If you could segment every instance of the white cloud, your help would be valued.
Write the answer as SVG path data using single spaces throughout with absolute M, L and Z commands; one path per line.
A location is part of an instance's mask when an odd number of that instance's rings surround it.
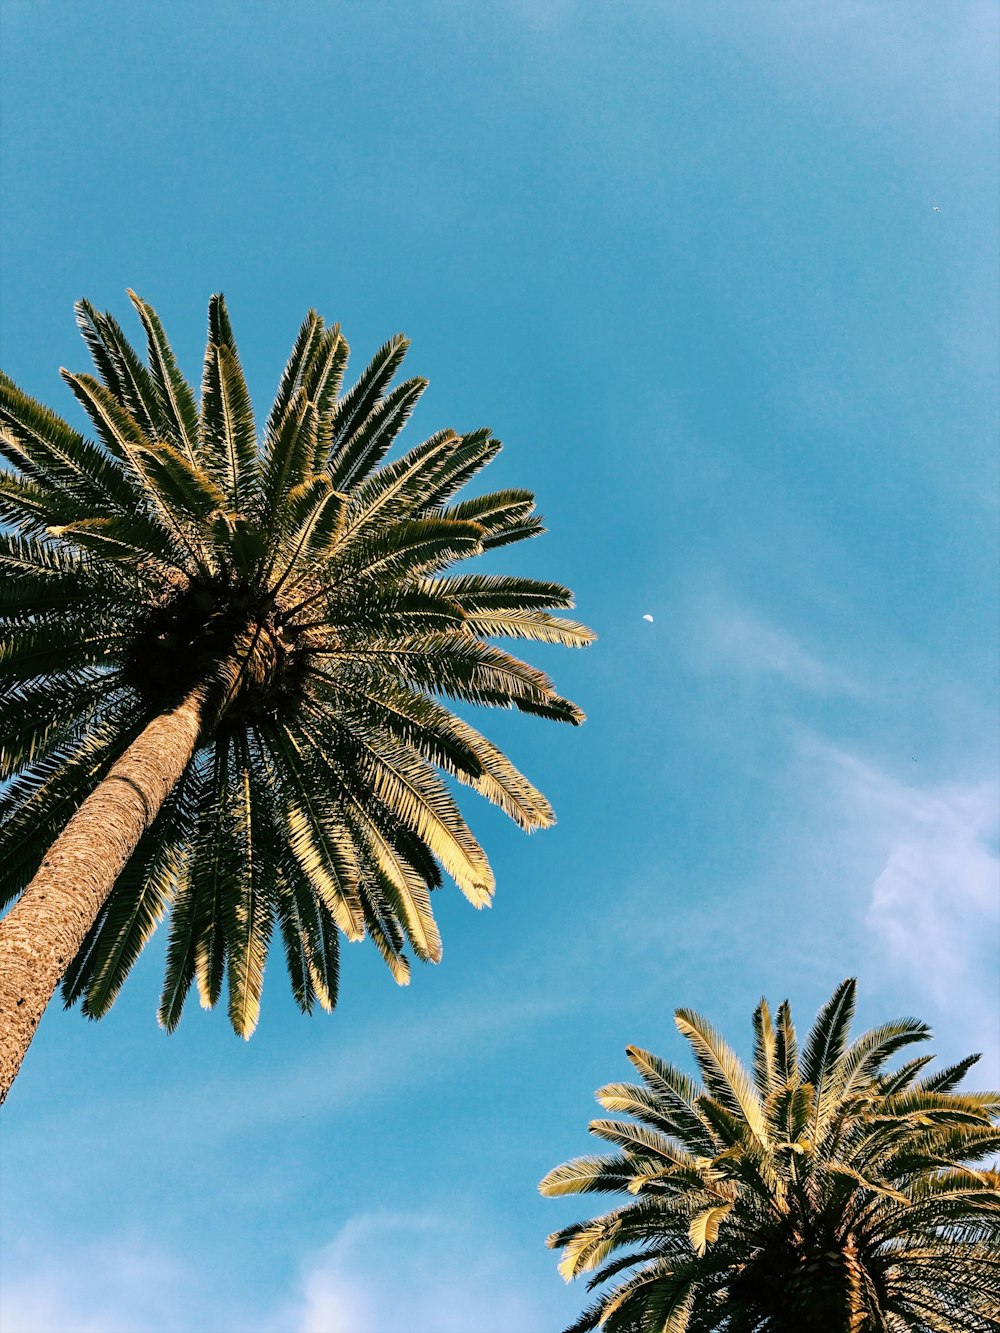
M 37 1253 L 43 1246 L 19 1249 L 9 1237 L 5 1246 L 4 1281 L 0 1297 L 0 1326 L 4 1333 L 174 1333 L 186 1324 L 183 1293 L 190 1290 L 182 1266 L 151 1246 L 137 1240 L 121 1238 L 55 1256 Z
M 896 808 L 898 823 L 884 867 L 874 883 L 868 923 L 876 936 L 886 944 L 891 962 L 927 987 L 940 1005 L 947 1007 L 978 984 L 972 964 L 985 947 L 996 948 L 1000 865 L 988 842 L 996 830 L 996 792 L 984 787 L 915 795 L 911 804 Z
M 7 1254 L 0 1317 L 3 1333 L 200 1333 L 441 1333 L 539 1333 L 551 1323 L 523 1292 L 514 1263 L 478 1217 L 375 1212 L 349 1219 L 330 1244 L 304 1260 L 293 1291 L 265 1311 L 248 1312 L 234 1287 L 196 1267 L 194 1254 L 182 1262 L 154 1245 L 112 1235 L 95 1244 L 40 1258 L 38 1246 Z
M 777 677 L 800 690 L 820 694 L 858 694 L 860 689 L 847 673 L 807 650 L 787 631 L 748 607 L 741 606 L 719 594 L 712 593 L 702 599 L 692 615 L 686 639 L 686 654 L 691 665 L 700 671 L 726 673 L 755 677 Z
M 285 1323 L 267 1325 L 272 1333 L 285 1326 L 297 1333 L 499 1333 L 536 1333 L 546 1322 L 521 1293 L 513 1265 L 475 1220 L 406 1213 L 375 1212 L 354 1218 L 343 1227 L 333 1242 L 305 1264 L 299 1298 L 289 1307 Z
M 871 947 L 871 970 L 931 1003 L 943 1014 L 960 1021 L 967 1040 L 990 1052 L 996 1051 L 998 1024 L 997 962 L 1000 943 L 1000 878 L 998 790 L 995 782 L 969 782 L 923 788 L 897 779 L 856 757 L 829 746 L 816 746 L 831 776 L 854 840 L 868 865 L 879 867 L 870 882 L 864 917 Z

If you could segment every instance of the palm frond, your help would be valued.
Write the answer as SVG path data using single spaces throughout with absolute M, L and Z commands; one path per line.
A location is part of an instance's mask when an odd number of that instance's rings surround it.
M 273 830 L 270 820 L 270 788 L 247 738 L 236 735 L 231 752 L 233 805 L 227 813 L 239 858 L 239 876 L 223 883 L 220 907 L 226 942 L 230 1021 L 235 1033 L 248 1040 L 258 1022 L 265 964 L 273 926 L 275 867 Z
M 232 812 L 240 795 L 237 785 L 238 775 L 230 741 L 226 738 L 216 742 L 212 755 L 212 775 L 202 792 L 193 839 L 194 850 L 191 865 L 192 890 L 195 895 L 188 928 L 200 1001 L 203 1008 L 212 1008 L 218 1002 L 223 982 L 227 948 L 227 935 L 224 918 L 224 905 L 240 875 L 239 848 L 234 834 Z M 164 1012 L 163 1025 L 169 1027 L 166 1015 L 174 1013 L 173 1003 Z M 187 937 L 178 936 L 177 947 L 179 954 Z
M 380 347 L 351 390 L 340 399 L 332 415 L 330 435 L 331 469 L 335 477 L 340 453 L 373 412 L 377 409 L 406 353 L 410 343 L 401 335 L 396 335 Z M 356 472 L 351 481 L 356 481 L 364 474 Z
M 369 409 L 364 419 L 347 434 L 343 435 L 327 467 L 333 486 L 340 490 L 348 490 L 373 470 L 383 459 L 410 416 L 427 385 L 427 380 L 416 378 L 406 381 Z M 341 429 L 333 418 L 332 429 Z
M 527 490 L 508 489 L 474 498 L 441 508 L 440 516 L 460 521 L 474 521 L 484 529 L 484 549 L 494 549 L 541 534 L 544 530 L 542 519 L 534 513 L 535 496 Z
M 801 1080 L 797 1036 L 787 999 L 779 1006 L 776 1017 L 776 1059 L 778 1068 L 785 1083 L 796 1084 Z
M 0 454 L 18 470 L 24 478 L 45 488 L 63 491 L 85 510 L 109 508 L 128 514 L 142 503 L 141 491 L 113 460 L 96 445 L 88 441 L 40 403 L 21 392 L 7 376 L 0 371 Z
M 71 982 L 62 989 L 67 1006 L 82 997 L 82 1012 L 90 1019 L 102 1018 L 110 1009 L 137 958 L 157 926 L 185 874 L 191 828 L 191 776 L 187 773 L 173 790 L 117 880 L 102 917 L 100 928 L 94 935 L 85 956 L 81 954 Z
M 843 1054 L 851 1022 L 853 1018 L 857 983 L 855 979 L 849 978 L 841 984 L 819 1014 L 809 1036 L 803 1056 L 802 1069 L 802 1079 L 818 1089 Z
M 352 494 L 352 505 L 343 540 L 345 547 L 354 534 L 384 524 L 418 515 L 427 504 L 436 482 L 452 459 L 461 455 L 466 447 L 464 438 L 449 430 L 442 430 L 395 462 L 384 466 L 356 487 Z
M 721 1145 L 704 1116 L 698 1103 L 700 1090 L 697 1084 L 681 1071 L 647 1051 L 631 1045 L 626 1048 L 626 1054 L 661 1107 L 661 1113 L 672 1127 L 672 1131 L 690 1152 L 713 1157 Z
M 199 455 L 213 480 L 225 493 L 227 506 L 235 515 L 250 512 L 255 500 L 259 468 L 255 423 L 249 392 L 233 345 L 210 342 L 207 348 L 203 373 Z
M 701 1016 L 690 1010 L 680 1008 L 675 1015 L 676 1026 L 692 1047 L 708 1092 L 727 1109 L 743 1119 L 756 1138 L 763 1143 L 767 1134 L 762 1107 L 746 1071 L 732 1050 L 717 1031 Z
M 762 1101 L 766 1101 L 778 1084 L 777 1056 L 777 1039 L 767 1000 L 763 996 L 753 1016 L 754 1045 L 753 1062 L 753 1071 L 756 1090 Z
M 489 430 L 481 429 L 461 436 L 461 447 L 450 455 L 438 472 L 434 485 L 423 502 L 430 508 L 435 508 L 445 504 L 502 451 L 502 444 L 492 436 Z
M 361 742 L 357 757 L 357 767 L 366 785 L 403 825 L 411 829 L 439 860 L 468 899 L 477 907 L 489 906 L 495 885 L 486 857 L 442 783 L 434 777 L 429 767 L 415 760 L 415 756 L 385 737 L 374 743 Z
M 192 467 L 196 466 L 196 449 L 199 432 L 199 419 L 197 406 L 192 391 L 178 368 L 170 346 L 158 317 L 152 308 L 130 289 L 128 295 L 139 316 L 147 336 L 149 372 L 155 386 L 163 424 L 167 425 L 168 433 L 176 447 L 185 455 Z
M 110 692 L 120 685 L 115 673 L 95 668 L 79 671 L 55 672 L 18 684 L 0 694 L 0 781 L 5 781 L 21 769 L 88 730 Z
M 316 409 L 304 389 L 298 389 L 293 397 L 276 434 L 266 436 L 260 483 L 260 523 L 264 530 L 274 532 L 289 495 L 309 480 L 312 474 L 312 462 L 316 447 Z
M 168 438 L 170 433 L 169 420 L 164 417 L 157 388 L 153 378 L 118 324 L 109 313 L 99 314 L 89 302 L 81 301 L 76 306 L 78 324 L 91 352 L 97 370 L 106 388 L 112 392 L 150 438 Z
M 310 310 L 304 319 L 281 377 L 280 382 L 265 424 L 265 437 L 276 438 L 280 432 L 285 418 L 291 407 L 296 394 L 301 389 L 304 368 L 308 363 L 313 350 L 323 331 L 323 322 L 315 310 Z
M 363 933 L 362 909 L 357 895 L 358 867 L 353 843 L 346 833 L 337 806 L 318 797 L 324 787 L 323 776 L 310 766 L 307 756 L 291 731 L 285 727 L 265 731 L 265 742 L 270 749 L 277 781 L 282 789 L 281 816 L 286 823 L 288 847 L 304 874 L 341 930 L 352 940 L 361 938 Z

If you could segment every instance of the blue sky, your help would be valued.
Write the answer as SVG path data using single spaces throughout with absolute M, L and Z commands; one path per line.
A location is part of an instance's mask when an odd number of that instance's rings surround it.
M 190 375 L 197 375 L 209 293 L 225 290 L 258 408 L 265 405 L 307 307 L 343 324 L 359 365 L 390 332 L 412 337 L 409 369 L 432 382 L 407 435 L 488 424 L 507 445 L 489 480 L 535 489 L 551 531 L 502 563 L 569 584 L 600 641 L 584 653 L 537 653 L 590 718 L 579 732 L 504 714 L 479 720 L 555 802 L 559 826 L 529 840 L 485 807 L 469 810 L 498 874 L 495 909 L 475 914 L 455 890 L 438 895 L 446 958 L 398 990 L 371 948 L 347 949 L 339 1011 L 307 1021 L 295 1012 L 275 957 L 261 1026 L 249 1045 L 195 1007 L 170 1039 L 154 1023 L 162 944 L 155 940 L 106 1021 L 49 1013 L 4 1112 L 4 1333 L 546 1333 L 579 1311 L 585 1293 L 563 1287 L 543 1237 L 586 1207 L 534 1194 L 547 1168 L 587 1149 L 593 1089 L 627 1074 L 626 1042 L 684 1058 L 670 1015 L 681 1004 L 706 1011 L 744 1050 L 756 998 L 789 996 L 803 1025 L 845 974 L 861 977 L 863 1023 L 911 1013 L 932 1023 L 942 1058 L 985 1050 L 981 1081 L 997 1079 L 997 179 L 996 6 L 971 0 L 592 4 L 576 0 L 169 4 L 9 0 L 3 4 L 2 363 L 25 388 L 70 414 L 56 368 L 86 363 L 70 306 L 81 295 L 127 319 L 126 286 L 155 304 Z

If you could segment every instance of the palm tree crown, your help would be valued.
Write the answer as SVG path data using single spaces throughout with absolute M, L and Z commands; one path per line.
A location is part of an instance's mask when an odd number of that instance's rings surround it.
M 257 1020 L 265 959 L 273 932 L 280 935 L 295 997 L 302 1010 L 336 1003 L 338 936 L 371 937 L 399 983 L 407 980 L 406 942 L 418 958 L 437 961 L 442 950 L 428 895 L 447 873 L 476 906 L 490 902 L 494 877 L 440 774 L 470 785 L 528 830 L 552 823 L 551 806 L 498 749 L 438 701 L 442 695 L 578 724 L 583 718 L 541 672 L 487 642 L 493 635 L 583 646 L 593 637 L 583 626 L 549 613 L 572 605 L 570 593 L 558 584 L 492 574 L 445 572 L 456 562 L 542 531 L 530 492 L 510 489 L 456 502 L 454 496 L 501 448 L 488 431 L 440 431 L 392 463 L 382 462 L 426 385 L 420 378 L 390 386 L 408 345 L 401 336 L 386 342 L 350 390 L 340 391 L 349 349 L 341 332 L 311 312 L 303 323 L 261 435 L 257 431 L 224 300 L 212 297 L 200 403 L 182 376 L 154 310 L 130 292 L 149 344 L 145 364 L 113 318 L 81 301 L 77 315 L 98 375 L 62 373 L 99 437 L 86 439 L 3 376 L 0 380 L 0 449 L 9 469 L 0 474 L 0 682 L 0 905 L 20 894 L 63 825 L 152 719 L 194 698 L 201 728 L 191 760 L 126 863 L 63 980 L 63 997 L 96 1018 L 107 1012 L 141 948 L 168 907 L 171 917 L 160 1021 L 172 1030 L 193 980 L 208 1007 L 227 984 L 231 1025 L 248 1036 Z
M 787 1001 L 773 1020 L 765 1000 L 755 1012 L 752 1075 L 705 1019 L 689 1010 L 677 1010 L 676 1025 L 691 1044 L 703 1079 L 700 1084 L 645 1050 L 626 1048 L 643 1084 L 610 1084 L 596 1093 L 601 1106 L 634 1120 L 600 1119 L 590 1124 L 591 1133 L 617 1147 L 613 1155 L 583 1157 L 552 1170 L 540 1184 L 544 1195 L 619 1191 L 636 1197 L 613 1211 L 558 1231 L 547 1242 L 565 1253 L 559 1269 L 567 1279 L 591 1272 L 591 1289 L 615 1279 L 573 1326 L 572 1333 L 603 1327 L 609 1333 L 863 1333 L 987 1333 L 1000 1327 L 1000 1174 L 972 1167 L 1000 1149 L 998 1095 L 953 1091 L 978 1057 L 918 1078 L 932 1056 L 918 1057 L 887 1073 L 886 1064 L 899 1050 L 930 1035 L 924 1024 L 903 1018 L 848 1040 L 857 983 L 848 979 L 823 1008 L 801 1053 Z

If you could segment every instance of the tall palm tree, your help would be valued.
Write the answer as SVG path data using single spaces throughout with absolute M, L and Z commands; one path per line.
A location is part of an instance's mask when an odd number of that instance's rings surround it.
M 437 962 L 442 950 L 428 895 L 446 873 L 478 908 L 490 903 L 494 876 L 440 773 L 470 785 L 529 831 L 552 823 L 551 806 L 494 745 L 438 701 L 440 695 L 578 724 L 583 716 L 541 672 L 486 641 L 496 636 L 580 646 L 594 637 L 583 626 L 549 612 L 572 605 L 569 590 L 552 583 L 485 573 L 447 574 L 451 564 L 542 532 L 530 492 L 509 489 L 455 502 L 455 495 L 502 447 L 487 430 L 438 432 L 394 462 L 382 462 L 426 385 L 420 378 L 390 386 L 408 345 L 400 335 L 384 344 L 350 390 L 341 392 L 349 345 L 312 311 L 301 328 L 259 440 L 223 297 L 211 298 L 200 404 L 179 370 L 155 311 L 130 291 L 149 344 L 145 365 L 112 317 L 81 301 L 76 311 L 98 375 L 62 373 L 98 435 L 93 442 L 0 377 L 0 598 L 0 904 L 21 895 L 0 926 L 0 1091 L 6 1092 L 55 986 L 94 1019 L 106 1014 L 142 947 L 169 907 L 170 931 L 159 1021 L 173 1030 L 194 980 L 204 1006 L 214 1006 L 226 984 L 231 1025 L 246 1038 L 257 1023 L 265 959 L 273 932 L 280 935 L 296 1002 L 304 1012 L 336 1003 L 339 936 L 371 938 L 400 984 L 408 980 L 407 941 L 416 957 Z
M 752 1075 L 704 1017 L 683 1008 L 676 1013 L 677 1027 L 693 1047 L 701 1084 L 643 1049 L 626 1048 L 643 1084 L 610 1084 L 596 1093 L 600 1105 L 634 1120 L 595 1120 L 590 1132 L 617 1147 L 615 1154 L 580 1158 L 550 1171 L 539 1187 L 548 1196 L 590 1192 L 631 1193 L 633 1202 L 550 1235 L 548 1244 L 565 1252 L 559 1269 L 567 1280 L 590 1272 L 590 1289 L 611 1283 L 570 1330 L 579 1333 L 601 1327 L 609 1333 L 893 1333 L 994 1333 L 1000 1326 L 1000 1174 L 972 1168 L 1000 1150 L 998 1094 L 954 1091 L 978 1056 L 920 1078 L 932 1056 L 919 1056 L 890 1073 L 885 1066 L 898 1051 L 931 1035 L 925 1025 L 909 1018 L 883 1025 L 849 1041 L 857 983 L 847 979 L 820 1012 L 801 1054 L 787 1000 L 773 1019 L 763 999 L 755 1013 Z

